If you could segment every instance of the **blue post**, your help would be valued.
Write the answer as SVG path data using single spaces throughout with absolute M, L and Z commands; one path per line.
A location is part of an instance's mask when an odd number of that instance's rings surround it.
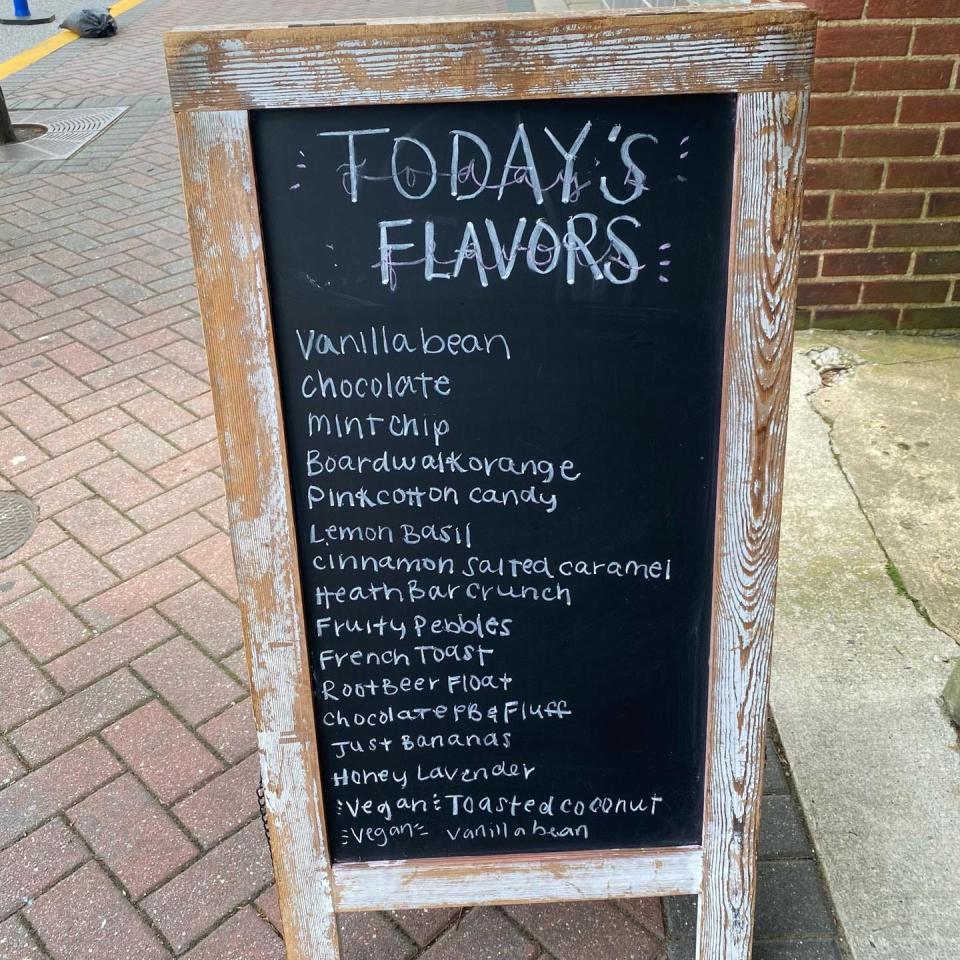
M 55 15 L 46 13 L 32 13 L 29 4 L 29 0 L 13 0 L 13 11 L 12 15 L 0 12 L 0 24 L 13 25 L 23 25 L 49 23 L 55 19 Z

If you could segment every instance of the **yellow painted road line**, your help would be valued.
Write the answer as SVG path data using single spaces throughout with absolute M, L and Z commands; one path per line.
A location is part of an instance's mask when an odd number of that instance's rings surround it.
M 31 65 L 56 50 L 57 50 L 79 37 L 70 31 L 63 30 L 52 36 L 46 38 L 27 50 L 20 53 L 0 63 L 0 81 L 14 73 Z
M 0 80 L 34 64 L 49 54 L 78 39 L 78 35 L 68 30 L 61 30 L 56 34 L 46 38 L 30 48 L 0 63 Z M 145 0 L 119 0 L 109 7 L 111 14 L 115 17 L 139 5 Z
M 118 2 L 114 3 L 109 6 L 110 13 L 115 17 L 137 6 L 145 0 L 118 0 Z

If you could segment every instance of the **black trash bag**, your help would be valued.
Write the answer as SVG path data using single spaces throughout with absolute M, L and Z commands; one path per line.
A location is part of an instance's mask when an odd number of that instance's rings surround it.
M 85 38 L 92 38 L 111 37 L 117 33 L 117 21 L 111 16 L 108 9 L 102 8 L 86 8 L 69 14 L 61 22 L 60 27 L 71 31 Z

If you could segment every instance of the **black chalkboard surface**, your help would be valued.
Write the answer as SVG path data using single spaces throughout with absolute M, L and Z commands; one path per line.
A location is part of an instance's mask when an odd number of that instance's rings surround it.
M 698 844 L 701 835 L 714 514 L 733 151 L 734 96 L 687 96 L 280 110 L 250 114 L 296 523 L 329 841 L 333 861 Z

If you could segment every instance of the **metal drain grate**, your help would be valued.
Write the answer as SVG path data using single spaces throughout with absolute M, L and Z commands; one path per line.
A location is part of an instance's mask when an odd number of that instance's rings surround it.
M 31 501 L 19 493 L 0 490 L 0 559 L 10 555 L 24 545 L 37 527 L 37 509 Z
M 62 160 L 70 157 L 114 123 L 129 108 L 123 107 L 92 109 L 58 109 L 10 110 L 13 126 L 41 126 L 45 128 L 45 133 L 30 140 L 0 146 L 0 161 L 49 160 Z

